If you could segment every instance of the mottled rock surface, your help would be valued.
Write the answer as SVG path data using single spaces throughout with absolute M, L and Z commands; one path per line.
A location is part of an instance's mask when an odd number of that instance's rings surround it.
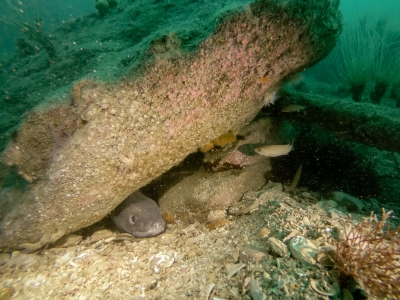
M 227 209 L 239 200 L 245 192 L 252 189 L 256 190 L 261 188 L 265 183 L 264 173 L 271 169 L 268 160 L 261 163 L 247 167 L 244 171 L 240 170 L 231 170 L 223 172 L 213 173 L 209 173 L 202 169 L 190 176 L 184 179 L 172 188 L 164 195 L 159 199 L 160 210 L 164 213 L 178 214 L 194 212 L 205 212 L 211 210 L 216 210 Z
M 239 131 L 240 140 L 230 144 L 223 149 L 217 150 L 215 149 L 206 153 L 203 162 L 204 167 L 201 168 L 193 174 L 185 178 L 167 191 L 159 200 L 160 209 L 165 213 L 174 215 L 178 217 L 191 213 L 201 213 L 216 210 L 226 210 L 236 204 L 242 197 L 244 193 L 250 190 L 258 190 L 262 188 L 266 181 L 264 174 L 271 170 L 269 158 L 256 154 L 250 156 L 241 152 L 239 148 L 244 145 L 252 145 L 258 143 L 265 143 L 268 138 L 268 134 L 271 128 L 271 123 L 269 119 L 263 118 L 250 123 Z
M 311 1 L 292 1 L 282 4 L 278 1 L 262 1 L 250 6 L 242 13 L 227 17 L 212 36 L 205 40 L 196 54 L 170 59 L 162 59 L 147 67 L 142 77 L 135 80 L 125 80 L 113 85 L 92 81 L 86 81 L 73 89 L 74 114 L 79 117 L 81 123 L 52 158 L 45 176 L 32 185 L 8 212 L 1 215 L 0 234 L 0 249 L 26 248 L 36 249 L 57 239 L 63 235 L 99 221 L 130 194 L 181 161 L 188 155 L 225 132 L 236 132 L 253 119 L 261 107 L 272 99 L 271 95 L 277 91 L 287 77 L 315 63 L 328 54 L 334 45 L 340 30 L 340 16 L 337 10 L 338 1 L 315 0 Z

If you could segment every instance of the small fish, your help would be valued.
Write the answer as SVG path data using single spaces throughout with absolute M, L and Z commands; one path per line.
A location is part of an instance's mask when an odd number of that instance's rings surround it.
M 290 104 L 292 105 L 289 105 L 285 107 L 280 111 L 283 112 L 288 112 L 288 113 L 292 112 L 296 112 L 306 109 L 306 107 L 301 105 L 294 104 Z
M 288 154 L 292 149 L 293 147 L 293 145 L 289 144 L 285 145 L 268 145 L 256 148 L 254 151 L 259 154 L 264 156 L 271 157 L 276 157 Z

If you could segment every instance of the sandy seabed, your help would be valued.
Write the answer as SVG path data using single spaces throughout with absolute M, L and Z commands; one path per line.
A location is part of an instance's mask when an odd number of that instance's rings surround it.
M 286 237 L 303 236 L 310 240 L 318 247 L 334 245 L 333 232 L 340 230 L 342 222 L 349 222 L 348 217 L 333 208 L 328 210 L 321 208 L 319 195 L 297 190 L 297 197 L 281 191 L 281 185 L 277 184 L 274 188 L 267 190 L 255 199 L 259 204 L 258 209 L 247 215 L 235 216 L 228 216 L 226 224 L 210 231 L 205 225 L 195 221 L 191 224 L 169 224 L 166 233 L 153 238 L 141 239 L 103 229 L 82 240 L 79 236 L 71 235 L 60 245 L 32 254 L 16 253 L 1 255 L 0 277 L 4 299 L 259 299 L 256 294 L 261 292 L 273 299 L 320 299 L 329 298 L 314 289 L 313 285 L 324 287 L 328 294 L 334 289 L 339 290 L 336 271 L 325 266 L 317 260 L 316 264 L 307 264 L 295 259 L 291 256 L 280 257 L 267 248 L 268 235 L 284 242 Z M 249 282 L 252 278 L 258 287 L 250 289 Z

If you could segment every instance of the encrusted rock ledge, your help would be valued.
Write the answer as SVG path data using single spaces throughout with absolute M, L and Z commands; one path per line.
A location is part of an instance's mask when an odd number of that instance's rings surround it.
M 236 132 L 253 119 L 262 106 L 273 101 L 276 92 L 287 77 L 315 63 L 327 55 L 334 45 L 341 28 L 338 1 L 322 0 L 294 1 L 256 1 L 242 12 L 226 18 L 213 35 L 204 41 L 196 54 L 173 59 L 162 59 L 148 66 L 142 78 L 113 85 L 89 80 L 75 88 L 73 93 L 74 103 L 69 111 L 79 119 L 70 136 L 57 143 L 57 133 L 52 139 L 57 145 L 53 149 L 46 172 L 39 172 L 36 181 L 18 200 L 10 200 L 7 213 L 2 209 L 0 229 L 0 248 L 4 250 L 27 248 L 36 249 L 57 239 L 63 235 L 99 221 L 130 194 L 181 161 L 188 155 L 225 132 Z M 9 145 L 6 151 L 26 151 L 18 145 L 30 145 L 29 141 L 23 141 L 18 138 Z M 45 109 L 41 114 L 49 113 Z

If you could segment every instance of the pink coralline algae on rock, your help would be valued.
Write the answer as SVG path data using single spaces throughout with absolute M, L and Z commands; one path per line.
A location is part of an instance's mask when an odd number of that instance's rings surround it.
M 89 80 L 79 83 L 73 90 L 73 112 L 80 120 L 74 132 L 52 158 L 46 171 L 6 213 L 2 213 L 0 228 L 0 249 L 36 249 L 57 239 L 63 235 L 92 224 L 100 220 L 133 192 L 181 161 L 188 155 L 225 132 L 235 133 L 252 120 L 263 105 L 271 99 L 287 77 L 306 68 L 326 56 L 333 47 L 340 32 L 340 15 L 337 9 L 338 1 L 322 0 L 298 1 L 294 0 L 283 5 L 276 1 L 261 1 L 249 6 L 242 12 L 226 17 L 214 33 L 202 43 L 195 54 L 160 59 L 147 66 L 143 76 L 134 80 L 125 80 L 113 85 Z M 18 145 L 11 143 L 9 149 Z

